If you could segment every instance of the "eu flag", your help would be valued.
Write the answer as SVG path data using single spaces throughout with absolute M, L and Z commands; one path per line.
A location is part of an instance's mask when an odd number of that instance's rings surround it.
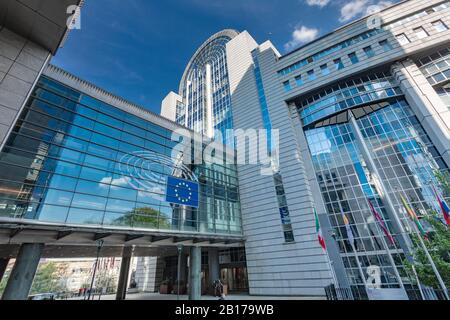
M 199 208 L 199 185 L 198 183 L 182 179 L 170 176 L 169 176 L 167 180 L 166 201 L 173 204 L 177 204 L 191 207 L 195 208 Z

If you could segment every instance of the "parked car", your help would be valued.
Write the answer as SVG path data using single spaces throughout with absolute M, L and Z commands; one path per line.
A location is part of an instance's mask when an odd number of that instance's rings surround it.
M 40 294 L 29 296 L 28 300 L 44 301 L 45 300 L 56 300 L 57 295 L 53 293 L 43 293 L 45 294 Z

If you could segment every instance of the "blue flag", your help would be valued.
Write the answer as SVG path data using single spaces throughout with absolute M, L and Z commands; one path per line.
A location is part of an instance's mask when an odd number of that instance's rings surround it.
M 169 176 L 167 180 L 166 201 L 173 204 L 177 204 L 197 208 L 199 207 L 199 184 L 196 182 L 189 181 L 174 177 Z

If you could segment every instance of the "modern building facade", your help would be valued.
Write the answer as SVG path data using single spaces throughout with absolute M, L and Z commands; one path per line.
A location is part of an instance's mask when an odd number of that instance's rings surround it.
M 213 36 L 200 47 L 194 55 L 188 65 L 183 75 L 178 94 L 171 92 L 163 102 L 162 115 L 169 119 L 187 127 L 208 137 L 218 139 L 229 145 L 234 145 L 233 137 L 227 137 L 227 130 L 233 129 L 233 123 L 230 84 L 228 61 L 227 44 L 239 34 L 236 30 L 225 30 Z
M 450 54 L 450 2 L 441 0 L 406 0 L 371 16 L 354 22 L 283 56 L 270 41 L 258 44 L 247 31 L 224 30 L 212 36 L 196 52 L 185 70 L 178 93 L 171 92 L 163 102 L 160 117 L 48 63 L 66 33 L 66 8 L 62 6 L 40 15 L 55 14 L 55 29 L 47 36 L 18 28 L 9 15 L 1 17 L 0 44 L 0 242 L 0 276 L 10 257 L 17 258 L 3 299 L 25 299 L 32 280 L 24 274 L 34 274 L 40 258 L 71 257 L 122 256 L 118 298 L 123 299 L 128 282 L 141 291 L 157 291 L 162 280 L 180 280 L 181 284 L 189 283 L 191 298 L 199 298 L 218 277 L 224 279 L 232 291 L 249 291 L 250 295 L 323 296 L 330 283 L 350 290 L 354 299 L 376 298 L 375 293 L 364 285 L 364 279 L 375 272 L 380 275 L 377 296 L 400 299 L 415 298 L 409 291 L 414 286 L 403 262 L 411 258 L 411 224 L 406 207 L 412 208 L 420 218 L 438 210 L 435 193 L 448 198 L 436 177 L 438 173 L 447 173 L 450 165 L 450 104 L 449 100 Z M 201 141 L 200 151 L 217 150 L 234 160 L 235 139 L 228 129 L 263 129 L 268 130 L 269 174 L 261 174 L 268 164 L 225 164 L 182 161 L 199 155 L 189 145 L 194 137 Z M 327 250 L 323 250 L 317 240 L 317 224 L 321 226 Z M 260 146 L 250 144 L 246 154 L 257 154 Z M 27 13 L 16 10 L 15 22 L 25 18 Z M 179 148 L 182 138 L 185 148 Z
M 180 254 L 190 272 L 184 283 L 189 283 L 191 298 L 198 298 L 201 293 L 202 247 L 204 252 L 211 251 L 211 279 L 219 278 L 219 250 L 236 246 L 243 241 L 237 174 L 235 164 L 224 165 L 185 161 L 210 146 L 227 154 L 221 142 L 217 143 L 78 78 L 47 63 L 67 34 L 68 6 L 81 4 L 60 1 L 56 6 L 36 2 L 36 14 L 55 22 L 55 28 L 39 29 L 33 32 L 18 27 L 31 17 L 27 14 L 28 7 L 17 1 L 8 1 L 1 12 L 15 12 L 2 18 L 0 51 L 2 55 L 1 92 L 0 96 L 2 129 L 0 183 L 0 237 L 2 264 L 2 274 L 9 258 L 17 258 L 2 299 L 26 299 L 35 272 L 41 258 L 94 257 L 98 254 L 105 257 L 122 256 L 118 298 L 123 298 L 127 288 L 131 257 L 154 257 L 177 256 L 178 248 L 182 248 Z
M 352 287 L 355 298 L 367 298 L 371 293 L 365 287 L 362 279 L 376 267 L 381 277 L 381 287 L 386 296 L 406 298 L 405 290 L 411 287 L 410 275 L 406 273 L 403 262 L 410 258 L 412 226 L 405 205 L 411 207 L 421 218 L 439 210 L 435 192 L 447 197 L 436 177 L 436 172 L 447 173 L 450 163 L 450 120 L 448 90 L 450 31 L 450 3 L 446 1 L 402 1 L 378 13 L 345 26 L 286 55 L 281 55 L 269 41 L 259 45 L 247 32 L 241 32 L 226 44 L 226 52 L 234 129 L 278 129 L 280 138 L 278 148 L 279 168 L 272 177 L 260 175 L 260 166 L 238 165 L 238 171 L 250 294 L 305 295 L 324 294 L 323 288 L 332 282 L 341 287 Z M 328 252 L 323 251 L 317 241 L 315 213 L 317 211 Z M 162 106 L 162 116 L 176 107 L 165 102 Z M 377 221 L 377 215 L 395 241 L 391 241 Z M 219 32 L 202 46 L 212 45 Z M 178 99 L 178 107 L 184 100 Z
M 154 123 L 118 109 L 50 79 L 46 74 L 52 74 L 53 78 L 70 77 L 55 67 L 49 66 L 38 82 L 15 127 L 10 135 L 0 156 L 2 165 L 1 173 L 2 189 L 9 191 L 2 194 L 1 216 L 16 219 L 34 220 L 42 222 L 75 225 L 90 225 L 111 227 L 142 228 L 212 233 L 241 234 L 241 227 L 237 177 L 232 166 L 220 168 L 216 165 L 192 167 L 177 164 L 171 155 L 178 142 L 171 140 L 172 131 Z M 184 179 L 198 181 L 200 185 L 199 209 L 183 209 L 168 202 L 165 195 L 169 176 L 178 176 Z

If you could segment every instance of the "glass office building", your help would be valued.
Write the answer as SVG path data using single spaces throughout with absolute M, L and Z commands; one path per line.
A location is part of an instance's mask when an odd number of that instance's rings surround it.
M 229 145 L 233 145 L 233 137 L 227 137 L 227 130 L 233 129 L 233 124 L 232 111 L 226 48 L 227 43 L 233 39 L 238 33 L 233 30 L 225 30 L 211 37 L 195 54 L 189 64 L 184 74 L 180 87 L 180 94 L 183 99 L 183 103 L 178 104 L 176 109 L 176 121 L 180 124 L 209 137 L 219 138 L 225 143 Z M 215 136 L 214 130 L 220 131 L 221 137 Z
M 439 95 L 446 106 L 450 109 L 450 88 L 449 84 L 450 76 L 450 48 L 444 48 L 429 56 L 420 59 L 416 62 L 420 70 Z
M 236 168 L 232 165 L 181 165 L 180 156 L 172 158 L 172 151 L 178 142 L 171 140 L 172 131 L 142 118 L 102 102 L 42 75 L 0 155 L 0 216 L 7 218 L 38 221 L 47 224 L 74 226 L 94 226 L 133 229 L 180 231 L 223 234 L 241 234 L 241 219 Z M 169 175 L 199 183 L 199 208 L 171 204 L 166 201 L 166 189 Z
M 448 172 L 447 166 L 403 96 L 398 83 L 387 73 L 375 73 L 370 76 L 360 78 L 339 84 L 325 90 L 312 97 L 306 97 L 298 106 L 298 111 L 303 121 L 305 134 L 311 154 L 316 176 L 347 274 L 351 284 L 360 286 L 360 292 L 364 292 L 359 265 L 365 274 L 369 266 L 380 266 L 383 288 L 398 288 L 400 284 L 387 253 L 385 246 L 386 243 L 397 270 L 404 279 L 408 279 L 404 269 L 405 253 L 401 244 L 402 230 L 411 230 L 410 222 L 402 198 L 413 208 L 419 217 L 427 216 L 430 210 L 440 211 L 433 189 L 443 194 L 435 172 Z M 376 222 L 371 204 L 386 223 L 389 233 L 393 235 L 396 241 L 392 243 Z M 395 216 L 400 220 L 401 228 L 395 226 Z M 346 225 L 347 218 L 351 233 Z M 350 243 L 354 236 L 354 244 Z

